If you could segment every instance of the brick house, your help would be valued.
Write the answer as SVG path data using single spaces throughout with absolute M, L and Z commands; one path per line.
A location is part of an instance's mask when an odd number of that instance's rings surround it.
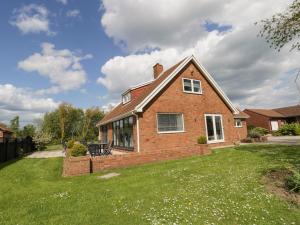
M 296 122 L 300 123 L 300 105 L 294 105 L 296 106 L 291 106 L 287 107 L 270 109 L 245 109 L 244 112 L 248 114 L 250 118 L 247 118 L 247 124 L 250 125 L 257 127 L 262 127 L 268 129 L 270 132 L 278 130 L 283 124 L 288 123 Z
M 99 128 L 99 139 L 103 142 L 113 141 L 114 148 L 135 151 L 146 151 L 170 149 L 182 149 L 182 150 L 195 148 L 198 136 L 206 136 L 209 145 L 218 146 L 230 145 L 246 137 L 247 133 L 246 119 L 248 116 L 234 107 L 234 106 L 213 78 L 197 60 L 194 56 L 190 56 L 164 71 L 163 66 L 157 63 L 153 68 L 153 80 L 149 82 L 130 88 L 122 94 L 122 101 L 97 124 Z
M 0 142 L 3 142 L 4 139 L 12 137 L 13 132 L 4 124 L 2 123 L 0 123 Z

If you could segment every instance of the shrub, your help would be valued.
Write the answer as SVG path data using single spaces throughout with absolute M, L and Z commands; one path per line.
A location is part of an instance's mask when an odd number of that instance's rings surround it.
M 294 172 L 292 176 L 288 177 L 286 180 L 286 184 L 287 188 L 291 191 L 298 192 L 300 191 L 300 173 L 298 172 Z
M 300 124 L 298 123 L 293 123 L 289 124 L 284 124 L 278 131 L 279 134 L 284 135 L 300 135 Z
M 248 137 L 255 138 L 259 138 L 263 135 L 261 133 L 254 129 L 250 130 L 248 134 L 250 136 Z
M 36 148 L 38 151 L 42 151 L 46 149 L 46 145 L 50 143 L 52 138 L 50 134 L 41 132 L 39 132 L 34 135 L 33 140 L 35 144 Z
M 75 142 L 75 141 L 76 140 L 72 139 L 68 141 L 67 144 L 67 148 L 70 149 L 72 148 Z
M 266 129 L 261 127 L 256 127 L 251 130 L 253 130 L 261 134 L 261 136 L 268 134 L 270 132 Z
M 76 142 L 72 145 L 74 146 L 70 149 L 70 155 L 76 157 L 81 156 L 85 156 L 87 151 L 87 149 L 83 144 Z
M 200 144 L 207 144 L 207 138 L 205 136 L 201 136 L 197 138 L 197 143 Z

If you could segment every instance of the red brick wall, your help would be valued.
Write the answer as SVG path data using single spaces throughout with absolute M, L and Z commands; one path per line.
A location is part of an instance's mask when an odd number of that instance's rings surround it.
M 271 130 L 270 123 L 270 118 L 256 113 L 246 109 L 246 110 L 243 111 L 248 114 L 250 117 L 246 119 L 247 123 L 247 125 L 251 125 L 255 127 L 262 127 L 269 130 L 269 131 Z
M 193 64 L 189 64 L 159 96 L 157 96 L 147 108 L 140 119 L 140 147 L 141 151 L 150 150 L 163 149 L 184 148 L 188 146 L 193 146 L 196 142 L 197 137 L 201 135 L 206 136 L 205 119 L 203 114 L 220 114 L 222 115 L 225 137 L 225 143 L 213 144 L 214 145 L 227 145 L 232 144 L 242 138 L 246 137 L 246 125 L 241 128 L 235 128 L 233 115 L 229 108 L 225 104 L 212 87 L 200 72 Z M 163 134 L 157 134 L 157 121 L 156 116 L 158 112 L 174 112 L 183 113 L 184 119 L 185 132 L 181 133 Z M 203 93 L 202 95 L 183 93 L 182 78 L 200 79 Z
M 91 157 L 87 156 L 83 157 L 67 157 L 64 159 L 63 172 L 63 176 L 72 176 L 86 174 L 106 169 L 119 168 L 150 163 L 162 161 L 178 159 L 190 156 L 197 155 L 204 155 L 211 154 L 211 149 L 206 145 L 200 145 L 196 144 L 191 148 L 181 148 L 158 150 L 153 151 L 135 152 L 130 153 L 122 155 L 99 156 L 95 157 Z
M 84 156 L 80 157 L 68 157 L 64 158 L 63 167 L 63 176 L 73 176 L 78 175 L 87 174 L 91 172 L 90 163 L 90 157 L 88 156 Z

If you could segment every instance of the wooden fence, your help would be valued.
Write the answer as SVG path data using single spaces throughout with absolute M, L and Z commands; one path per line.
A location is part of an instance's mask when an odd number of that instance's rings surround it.
M 26 137 L 28 138 L 18 139 L 5 139 L 1 142 L 0 143 L 0 163 L 1 163 L 17 158 L 22 155 L 25 154 L 26 154 L 35 150 L 35 146 L 34 143 L 30 137 Z

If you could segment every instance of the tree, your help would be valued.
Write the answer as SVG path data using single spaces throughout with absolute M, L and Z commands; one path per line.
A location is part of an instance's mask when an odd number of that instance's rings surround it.
M 102 111 L 97 107 L 93 107 L 85 110 L 82 128 L 81 138 L 84 140 L 95 140 L 98 134 L 98 130 L 96 126 L 97 122 L 99 122 L 104 116 L 104 112 Z
M 20 136 L 19 121 L 19 116 L 15 116 L 11 121 L 10 119 L 10 128 L 14 134 L 15 137 L 19 137 Z
M 34 125 L 33 124 L 30 124 L 26 125 L 23 127 L 22 134 L 23 137 L 27 137 L 28 136 L 33 137 L 35 135 L 36 129 Z
M 269 19 L 261 20 L 262 26 L 259 36 L 264 37 L 270 45 L 270 47 L 273 47 L 279 51 L 283 47 L 287 44 L 292 42 L 291 51 L 295 49 L 300 51 L 300 44 L 299 40 L 300 34 L 300 0 L 294 0 L 290 6 L 282 13 L 278 13 L 274 15 Z

